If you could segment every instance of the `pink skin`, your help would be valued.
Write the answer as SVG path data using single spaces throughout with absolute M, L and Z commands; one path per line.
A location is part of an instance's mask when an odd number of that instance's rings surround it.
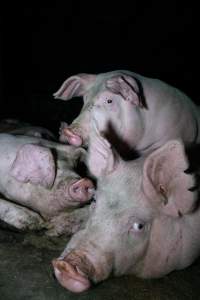
M 66 142 L 66 139 L 69 144 L 70 144 L 78 147 L 82 145 L 83 142 L 81 137 L 73 132 L 74 131 L 69 128 L 64 128 L 62 134 L 64 135 L 65 139 Z
M 146 278 L 159 278 L 175 270 L 182 269 L 189 266 L 199 254 L 200 247 L 199 232 L 200 210 L 198 204 L 198 193 L 191 190 L 195 185 L 195 177 L 186 171 L 189 165 L 184 149 L 184 145 L 180 141 L 172 140 L 145 157 L 130 161 L 123 161 L 112 148 L 108 141 L 103 138 L 94 123 L 93 140 L 89 146 L 88 163 L 90 171 L 98 180 L 98 188 L 96 194 L 96 205 L 89 217 L 86 227 L 73 235 L 66 248 L 59 258 L 53 261 L 54 272 L 61 285 L 71 291 L 77 293 L 87 290 L 90 286 L 90 281 L 96 283 L 106 279 L 110 275 L 120 276 L 124 274 L 134 274 L 139 277 Z
M 62 286 L 70 291 L 75 293 L 79 293 L 84 291 L 90 288 L 91 284 L 89 280 L 78 268 L 73 266 L 69 263 L 63 260 L 54 259 L 52 262 L 54 268 L 55 276 Z
M 100 109 L 98 113 L 98 118 L 99 128 L 107 129 L 107 137 L 111 143 L 115 146 L 112 136 L 117 136 L 120 143 L 128 148 L 136 150 L 143 154 L 156 149 L 169 140 L 180 138 L 185 143 L 199 142 L 200 137 L 198 129 L 200 125 L 199 108 L 195 106 L 189 97 L 177 89 L 159 80 L 145 77 L 135 73 L 124 70 L 116 70 L 118 71 L 109 72 L 96 75 L 88 74 L 79 74 L 68 78 L 54 95 L 55 98 L 61 99 L 66 101 L 75 97 L 83 97 L 84 105 L 79 115 L 66 130 L 63 127 L 60 132 L 60 141 L 71 143 L 74 146 L 87 145 L 90 138 L 90 122 L 95 113 L 94 107 L 98 105 Z
M 81 203 L 83 203 L 89 201 L 93 195 L 94 191 L 94 186 L 92 182 L 92 181 L 87 178 L 83 178 L 79 180 L 72 183 L 69 188 L 69 194 L 72 199 Z

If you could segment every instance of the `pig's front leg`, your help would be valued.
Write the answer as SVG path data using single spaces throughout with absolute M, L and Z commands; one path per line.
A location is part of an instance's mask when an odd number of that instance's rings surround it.
M 84 228 L 89 216 L 90 211 L 90 207 L 89 205 L 82 208 L 74 209 L 73 211 L 69 212 L 63 212 L 56 216 L 50 219 L 50 220 L 47 226 L 48 231 L 46 233 L 47 235 L 52 236 L 58 236 L 64 234 L 70 236 L 75 233 L 79 230 L 83 228 Z
M 43 228 L 44 228 L 44 222 L 41 216 L 35 212 L 22 206 L 21 206 L 0 198 L 0 220 L 11 226 L 15 227 L 15 228 L 23 231 L 30 230 L 39 230 Z

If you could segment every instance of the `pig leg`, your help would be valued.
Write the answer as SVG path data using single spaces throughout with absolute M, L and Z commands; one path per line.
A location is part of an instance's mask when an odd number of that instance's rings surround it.
M 12 226 L 20 230 L 39 230 L 43 228 L 44 228 L 44 222 L 40 215 L 33 211 L 22 206 L 21 206 L 0 198 L 0 220 L 1 220 L 7 224 Z
M 78 231 L 79 230 L 84 228 L 89 216 L 90 209 L 89 206 L 85 206 L 85 207 L 77 209 L 73 211 L 69 212 L 63 212 L 56 216 L 50 219 L 50 220 L 47 226 L 48 231 L 45 233 L 49 236 L 58 236 L 63 234 L 67 235 L 71 235 Z

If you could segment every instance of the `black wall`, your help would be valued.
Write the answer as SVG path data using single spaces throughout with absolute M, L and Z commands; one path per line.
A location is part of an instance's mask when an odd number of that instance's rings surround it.
M 132 1 L 132 7 L 122 0 L 119 6 L 115 1 L 113 7 L 108 7 L 109 2 L 95 2 L 93 7 L 86 1 L 82 1 L 80 5 L 66 0 L 64 5 L 58 1 L 53 4 L 29 4 L 15 4 L 7 3 L 5 8 L 1 10 L 0 63 L 0 79 L 1 83 L 0 94 L 1 100 L 0 118 L 15 117 L 34 124 L 43 125 L 57 132 L 59 125 L 59 121 L 66 119 L 70 122 L 80 109 L 82 102 L 78 99 L 68 103 L 53 99 L 52 94 L 68 76 L 82 72 L 95 73 L 104 72 L 116 69 L 128 69 L 146 76 L 159 78 L 185 91 L 197 104 L 199 100 L 199 48 L 198 44 L 200 35 L 198 9 L 191 1 L 186 4 L 176 1 L 139 1 Z

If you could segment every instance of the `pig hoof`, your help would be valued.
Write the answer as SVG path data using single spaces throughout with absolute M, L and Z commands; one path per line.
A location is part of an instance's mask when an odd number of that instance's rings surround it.
M 54 272 L 57 279 L 62 286 L 72 292 L 79 293 L 89 289 L 90 285 L 91 285 L 89 279 L 77 268 L 73 266 L 67 262 L 62 260 L 54 259 L 52 262 L 54 268 Z
M 69 193 L 72 199 L 81 203 L 82 203 L 86 202 L 90 200 L 94 194 L 94 186 L 91 180 L 86 178 L 82 178 L 74 183 L 69 187 Z

